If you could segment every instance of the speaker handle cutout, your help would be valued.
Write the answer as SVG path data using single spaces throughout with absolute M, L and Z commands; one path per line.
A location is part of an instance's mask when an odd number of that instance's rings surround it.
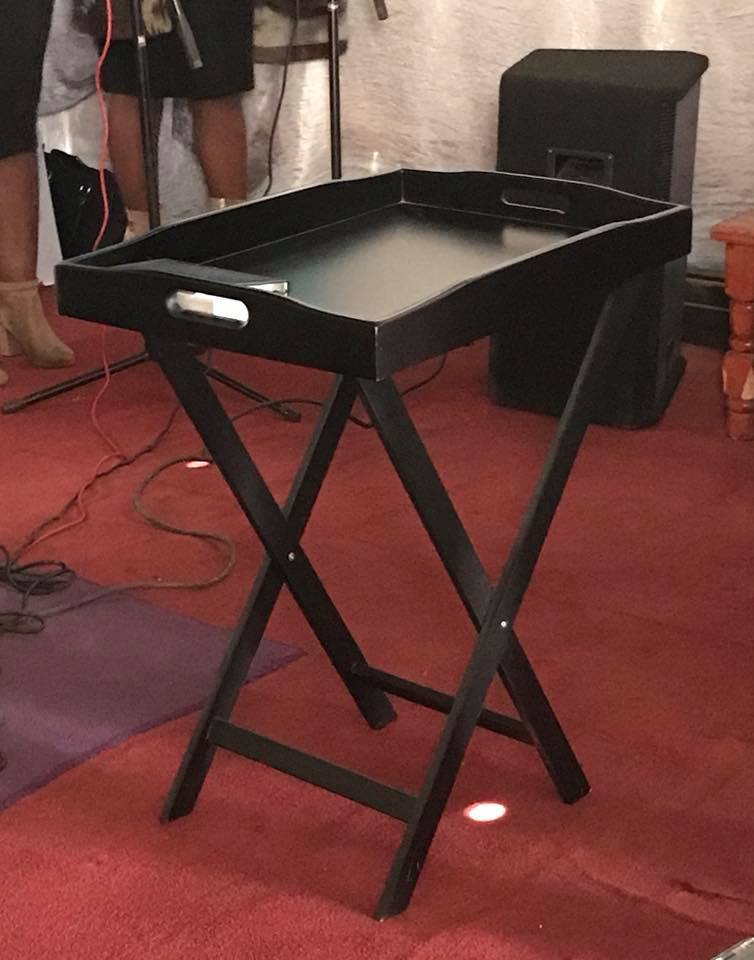
M 579 150 L 552 147 L 548 149 L 546 175 L 553 178 L 573 181 L 590 183 L 609 187 L 613 185 L 614 179 L 614 166 L 615 158 L 613 154 L 604 152 Z

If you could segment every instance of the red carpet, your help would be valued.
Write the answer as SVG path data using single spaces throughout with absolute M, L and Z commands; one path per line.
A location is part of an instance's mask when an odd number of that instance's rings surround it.
M 705 960 L 754 931 L 754 682 L 752 545 L 754 541 L 754 446 L 723 437 L 718 353 L 688 347 L 689 370 L 667 416 L 657 428 L 634 432 L 592 427 L 519 620 L 521 637 L 591 780 L 593 793 L 571 808 L 559 802 L 533 750 L 484 732 L 477 733 L 409 912 L 381 925 L 369 919 L 400 833 L 398 823 L 238 758 L 219 757 L 194 815 L 167 827 L 157 823 L 158 810 L 191 729 L 191 717 L 160 727 L 72 771 L 0 815 L 0 941 L 3 960 L 71 958 L 260 960 L 392 958 L 474 960 Z M 472 639 L 471 629 L 373 435 L 351 427 L 305 540 L 324 578 L 373 663 L 439 686 L 452 687 Z M 487 565 L 496 573 L 553 428 L 550 419 L 493 407 L 485 398 L 485 346 L 453 354 L 440 378 L 412 396 L 408 403 Z M 398 702 L 399 721 L 380 734 L 365 729 L 287 598 L 273 619 L 268 636 L 304 647 L 311 655 L 243 692 L 238 717 L 267 732 L 408 788 L 415 787 L 440 725 L 437 716 Z M 61 505 L 102 454 L 87 417 L 94 386 L 0 420 L 2 436 L 0 541 L 14 545 L 37 521 Z M 183 546 L 143 525 L 130 508 L 130 495 L 156 463 L 197 446 L 183 418 L 158 452 L 103 482 L 92 497 L 90 523 L 40 548 L 102 584 L 151 575 L 194 577 L 218 562 L 207 546 Z M 175 470 L 159 481 L 149 498 L 165 514 L 239 537 L 240 563 L 230 581 L 205 593 L 162 594 L 148 598 L 218 625 L 233 623 L 260 553 L 214 470 Z M 148 364 L 117 376 L 103 404 L 102 420 L 130 450 L 140 446 L 166 418 L 172 400 L 156 368 Z M 282 497 L 315 416 L 306 409 L 303 425 L 290 425 L 262 412 L 242 422 L 242 432 Z M 221 356 L 220 365 L 273 395 L 323 394 L 327 379 L 306 371 Z M 86 366 L 97 363 L 99 331 L 67 320 L 60 326 Z M 473 826 L 460 814 L 468 802 L 500 799 L 510 812 L 496 825 Z M 12 360 L 4 398 L 57 379 Z M 111 334 L 111 356 L 139 347 L 138 339 Z M 432 369 L 430 363 L 402 378 L 407 383 Z

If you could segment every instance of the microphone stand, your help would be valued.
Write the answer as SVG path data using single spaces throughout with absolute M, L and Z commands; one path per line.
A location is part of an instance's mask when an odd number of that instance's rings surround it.
M 328 14 L 329 83 L 331 160 L 331 169 L 332 179 L 342 179 L 342 140 L 341 117 L 340 68 L 339 23 L 340 0 L 328 0 L 327 6 Z M 385 0 L 373 0 L 377 17 L 382 21 L 389 18 Z
M 329 69 L 330 127 L 331 161 L 331 172 L 333 180 L 342 178 L 342 145 L 340 79 L 339 18 L 340 5 L 339 0 L 328 0 L 328 35 Z
M 147 47 L 147 39 L 142 12 L 141 0 L 130 0 L 131 21 L 134 40 L 143 159 L 146 185 L 150 230 L 160 226 L 158 139 L 154 131 Z M 17 413 L 31 405 L 57 396 L 104 378 L 107 374 L 106 368 L 101 367 L 20 398 L 6 402 L 1 408 L 3 414 Z M 204 363 L 200 363 L 205 375 L 244 396 L 259 403 L 270 403 L 269 398 L 263 394 Z M 136 354 L 110 364 L 108 368 L 110 375 L 151 360 L 149 353 L 144 350 Z M 270 409 L 288 421 L 299 422 L 302 416 L 298 411 L 284 404 L 270 404 Z M 174 0 L 174 7 L 181 13 L 180 0 Z
M 142 0 L 131 0 L 131 21 L 134 38 L 140 121 L 142 140 L 142 149 L 147 198 L 147 205 L 150 230 L 160 226 L 161 222 L 159 192 L 159 182 L 158 137 L 154 134 L 151 90 L 147 48 L 147 40 L 142 11 Z

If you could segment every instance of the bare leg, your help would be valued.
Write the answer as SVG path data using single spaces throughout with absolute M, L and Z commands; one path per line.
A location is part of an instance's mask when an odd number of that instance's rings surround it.
M 39 190 L 35 130 L 44 55 L 54 0 L 35 0 L 31 3 L 4 5 L 0 79 L 2 100 L 12 100 L 12 107 L 3 115 L 0 166 L 0 354 L 11 355 L 23 352 L 35 365 L 50 367 L 65 366 L 73 361 L 73 352 L 58 339 L 48 324 L 40 299 L 37 275 Z M 0 371 L 0 384 L 7 380 L 6 375 Z
M 0 196 L 2 200 L 2 215 L 0 219 L 0 355 L 13 355 L 23 352 L 36 366 L 59 367 L 73 363 L 73 353 L 54 333 L 47 322 L 39 296 L 37 272 L 39 194 L 37 156 L 32 152 L 24 152 L 0 159 Z M 5 382 L 6 376 L 1 375 L 0 382 Z
M 24 153 L 0 159 L 0 194 L 2 198 L 2 215 L 0 219 L 0 282 L 14 282 L 35 279 L 37 274 L 38 224 L 38 201 L 37 158 L 34 153 Z
M 128 211 L 129 235 L 133 236 L 145 232 L 149 228 L 147 188 L 142 147 L 142 136 L 139 103 L 137 97 L 121 94 L 109 94 L 108 99 L 108 111 L 110 127 L 109 151 L 115 175 Z M 157 138 L 162 114 L 161 101 L 155 101 L 153 107 L 153 129 Z
M 240 97 L 235 95 L 227 97 L 192 101 L 191 105 L 193 114 L 195 149 L 205 177 L 210 198 L 222 199 L 232 203 L 246 200 L 248 192 L 246 127 Z
M 0 192 L 3 207 L 0 219 L 0 282 L 26 281 L 37 276 L 38 202 L 37 159 L 33 153 L 23 153 L 0 159 Z M 12 355 L 20 351 L 20 347 L 0 322 L 0 355 Z M 7 374 L 0 368 L 0 386 L 7 382 Z
M 33 153 L 24 153 L 0 159 L 0 194 L 3 199 L 3 214 L 0 218 L 0 282 L 12 282 L 28 280 L 36 276 L 37 259 L 38 203 L 37 160 Z M 0 324 L 0 355 L 13 355 L 21 350 L 16 342 Z M 0 368 L 0 385 L 7 383 L 7 375 Z

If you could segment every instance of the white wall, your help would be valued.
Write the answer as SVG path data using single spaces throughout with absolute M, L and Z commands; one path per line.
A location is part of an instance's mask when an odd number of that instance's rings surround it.
M 723 251 L 707 237 L 711 224 L 754 201 L 754 0 L 479 0 L 476 4 L 447 0 L 387 0 L 390 19 L 378 22 L 372 0 L 348 0 L 349 53 L 342 60 L 344 159 L 347 174 L 399 165 L 493 168 L 495 162 L 498 84 L 502 71 L 537 46 L 684 49 L 706 54 L 712 65 L 703 80 L 695 196 L 695 241 L 692 263 L 701 268 L 719 269 Z M 292 66 L 276 154 L 275 189 L 290 188 L 328 177 L 329 165 L 327 71 L 325 63 Z M 162 157 L 165 207 L 168 217 L 193 212 L 203 204 L 203 189 L 193 156 L 180 134 L 176 141 L 168 116 Z M 266 65 L 258 67 L 257 90 L 249 96 L 248 112 L 256 181 L 262 183 L 269 126 L 276 99 L 280 69 Z M 91 101 L 43 122 L 51 146 L 63 142 L 86 157 L 96 158 L 97 117 Z M 64 57 L 66 43 L 51 46 L 51 56 Z M 64 69 L 78 77 L 68 58 Z M 60 9 L 71 0 L 57 0 Z

